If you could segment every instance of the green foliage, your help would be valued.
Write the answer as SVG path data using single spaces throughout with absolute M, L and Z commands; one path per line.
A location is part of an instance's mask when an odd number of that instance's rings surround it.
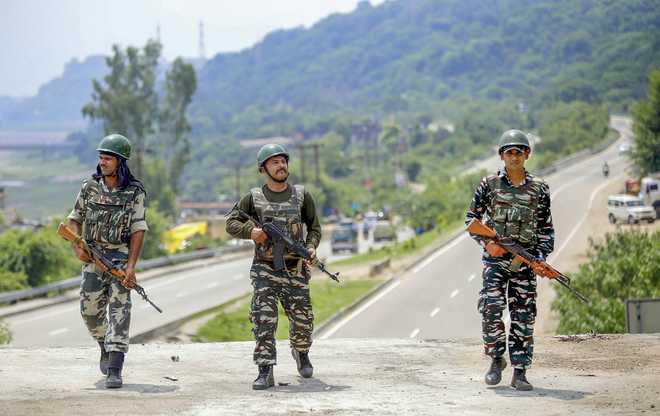
M 635 146 L 633 152 L 633 159 L 643 175 L 660 171 L 660 69 L 651 72 L 649 76 L 649 85 L 646 99 L 641 101 L 634 107 L 633 114 L 634 119 L 633 126 L 633 130 L 635 134 Z
M 37 231 L 9 230 L 0 235 L 0 286 L 6 290 L 18 289 L 28 286 L 34 287 L 71 277 L 80 272 L 80 263 L 74 255 L 69 245 L 56 234 L 56 224 L 54 223 Z
M 143 259 L 155 258 L 166 255 L 166 251 L 162 245 L 163 237 L 164 232 L 169 228 L 170 222 L 164 214 L 159 210 L 158 203 L 152 203 L 146 210 L 146 219 L 149 229 L 145 234 L 144 242 L 141 255 L 142 260 Z
M 0 270 L 0 292 L 12 291 L 17 290 L 24 289 L 28 287 L 27 277 L 24 272 L 11 272 L 7 270 Z
M 426 0 L 384 2 L 376 7 L 364 6 L 349 14 L 330 16 L 308 29 L 298 28 L 273 32 L 252 48 L 238 53 L 218 55 L 206 65 L 200 80 L 201 90 L 192 110 L 194 119 L 200 120 L 200 130 L 243 137 L 258 137 L 292 132 L 309 118 L 320 115 L 357 113 L 380 118 L 447 107 L 446 103 L 462 98 L 536 102 L 582 101 L 594 104 L 606 102 L 624 111 L 630 101 L 641 98 L 645 75 L 660 63 L 659 9 L 655 0 L 636 0 L 621 2 L 597 0 L 576 1 L 562 0 L 543 0 L 533 1 L 503 0 L 493 4 L 481 1 L 448 0 L 441 2 Z
M 572 285 L 592 302 L 588 305 L 583 304 L 568 292 L 559 287 L 553 309 L 560 313 L 559 333 L 585 333 L 593 331 L 604 333 L 620 333 L 625 331 L 625 301 L 629 299 L 652 298 L 660 298 L 660 232 L 648 233 L 632 230 L 628 230 L 606 235 L 604 243 L 591 243 L 590 259 L 588 263 L 581 265 L 578 273 L 572 277 Z
M 0 321 L 0 345 L 4 344 L 8 344 L 11 340 L 11 334 L 8 329 L 7 325 Z
M 380 280 L 347 280 L 338 285 L 334 282 L 313 280 L 310 284 L 310 293 L 316 324 L 322 323 L 343 307 L 347 306 L 361 297 L 378 284 Z M 249 321 L 250 302 L 248 297 L 240 299 L 235 305 L 226 305 L 218 309 L 217 315 L 200 329 L 193 339 L 198 342 L 212 342 L 249 341 L 254 339 L 251 331 L 252 325 Z M 279 321 L 276 335 L 276 339 L 288 339 L 288 320 L 280 307 L 278 319 Z
M 575 152 L 593 147 L 606 138 L 609 127 L 609 114 L 607 108 L 602 105 L 593 105 L 583 102 L 571 102 L 567 103 L 558 103 L 549 108 L 537 113 L 541 141 L 534 149 L 528 168 L 533 170 L 547 166 L 555 160 Z

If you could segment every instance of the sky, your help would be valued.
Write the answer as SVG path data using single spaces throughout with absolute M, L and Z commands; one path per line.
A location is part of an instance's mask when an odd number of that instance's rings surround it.
M 0 0 L 0 95 L 24 97 L 36 94 L 39 86 L 62 74 L 65 64 L 74 58 L 81 60 L 92 54 L 109 54 L 113 44 L 143 46 L 149 38 L 155 38 L 159 27 L 164 48 L 163 55 L 170 60 L 178 56 L 191 57 L 199 56 L 199 22 L 203 21 L 206 58 L 221 52 L 237 51 L 252 46 L 272 30 L 302 26 L 308 27 L 332 13 L 346 13 L 354 10 L 360 0 L 142 0 Z M 370 0 L 375 6 L 385 0 Z

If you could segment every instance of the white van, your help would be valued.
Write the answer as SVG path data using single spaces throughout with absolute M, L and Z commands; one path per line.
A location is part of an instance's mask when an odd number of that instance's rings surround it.
M 608 197 L 608 216 L 610 223 L 614 224 L 618 221 L 625 221 L 629 224 L 637 223 L 643 220 L 653 223 L 655 219 L 655 211 L 652 207 L 644 205 L 643 200 L 637 197 L 626 195 L 612 195 Z

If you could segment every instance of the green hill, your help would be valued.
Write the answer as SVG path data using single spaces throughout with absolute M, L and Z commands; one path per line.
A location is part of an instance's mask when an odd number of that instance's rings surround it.
M 236 53 L 216 55 L 201 71 L 199 89 L 193 105 L 197 131 L 222 132 L 249 137 L 259 132 L 268 134 L 305 117 L 342 113 L 378 115 L 426 110 L 460 97 L 497 100 L 510 98 L 532 103 L 544 100 L 607 102 L 620 110 L 642 96 L 648 72 L 653 67 L 660 67 L 660 10 L 657 0 L 610 1 L 526 0 L 408 0 L 387 2 L 375 7 L 363 1 L 353 13 L 332 15 L 308 29 L 300 28 L 273 32 L 252 48 Z M 275 124 L 275 129 L 263 128 Z

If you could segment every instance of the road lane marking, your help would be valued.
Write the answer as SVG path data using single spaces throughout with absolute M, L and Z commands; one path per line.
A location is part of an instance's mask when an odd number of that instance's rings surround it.
M 409 337 L 410 338 L 415 338 L 420 331 L 420 329 L 419 328 L 415 328 L 411 333 Z
M 450 298 L 454 298 L 459 292 L 459 291 L 460 290 L 456 289 L 450 294 Z
M 59 329 L 51 331 L 47 334 L 50 336 L 54 336 L 68 332 L 70 330 L 67 328 L 59 328 Z
M 441 308 L 437 307 L 432 311 L 431 312 L 429 316 L 431 317 L 431 318 L 435 316 L 440 310 L 440 309 Z
M 471 274 L 468 278 L 468 282 L 471 282 L 476 276 L 476 274 Z
M 458 237 L 452 242 L 434 253 L 428 257 L 412 269 L 411 273 L 414 274 L 418 273 L 421 270 L 426 267 L 440 256 L 457 245 L 465 239 L 469 237 L 467 233 L 463 233 L 462 235 Z
M 232 279 L 236 281 L 239 280 L 243 279 L 243 274 L 237 274 L 232 277 Z
M 367 309 L 387 294 L 400 285 L 401 281 L 396 281 L 389 286 L 380 293 L 375 296 L 370 300 L 357 309 L 352 312 L 321 336 L 320 339 L 327 339 L 335 333 L 342 327 L 351 320 Z
M 213 288 L 219 285 L 219 283 L 217 282 L 213 282 L 209 284 L 206 287 L 209 289 Z
M 179 298 L 189 295 L 188 294 L 190 293 L 188 292 L 181 292 L 179 293 L 174 297 Z

